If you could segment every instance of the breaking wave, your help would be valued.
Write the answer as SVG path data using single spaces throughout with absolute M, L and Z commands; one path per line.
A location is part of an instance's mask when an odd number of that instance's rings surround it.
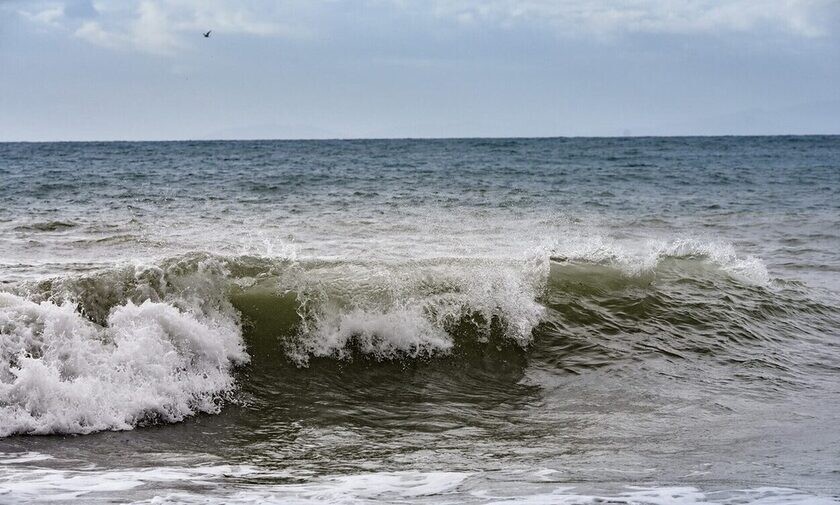
M 233 388 L 233 380 L 229 372 L 232 365 L 247 361 L 237 323 L 227 318 L 204 318 L 180 311 L 171 305 L 147 301 L 137 305 L 130 301 L 113 309 L 103 327 L 86 320 L 69 302 L 58 305 L 48 302 L 35 303 L 10 294 L 0 294 L 0 407 L 0 437 L 15 433 L 86 433 L 108 429 L 125 429 L 154 420 L 174 422 L 199 412 L 218 413 L 220 396 Z
M 266 349 L 277 350 L 291 367 L 307 367 L 312 359 L 368 360 L 427 359 L 480 348 L 528 350 L 544 326 L 555 331 L 588 331 L 597 340 L 600 324 L 633 311 L 635 301 L 620 297 L 604 297 L 604 293 L 639 289 L 657 291 L 676 282 L 698 289 L 728 288 L 769 299 L 770 277 L 760 259 L 738 256 L 731 247 L 684 241 L 650 245 L 635 254 L 599 239 L 585 244 L 543 251 L 516 259 L 444 258 L 395 263 L 347 261 L 296 260 L 250 256 L 225 257 L 199 253 L 170 258 L 151 265 L 125 265 L 92 274 L 17 285 L 10 292 L 0 293 L 0 437 L 17 434 L 85 433 L 103 430 L 122 430 L 157 422 L 176 422 L 198 413 L 218 413 L 225 401 L 235 400 L 237 370 Z M 569 300 L 600 304 L 601 321 L 580 320 L 562 311 Z M 679 299 L 662 295 L 657 303 L 682 303 Z M 736 308 L 715 317 L 739 317 Z

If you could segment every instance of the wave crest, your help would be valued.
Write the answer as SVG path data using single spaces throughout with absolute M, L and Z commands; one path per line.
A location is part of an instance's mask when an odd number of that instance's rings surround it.
M 310 357 L 330 357 L 345 358 L 357 353 L 381 360 L 405 357 L 425 357 L 448 352 L 456 345 L 456 338 L 466 326 L 472 328 L 472 337 L 485 342 L 492 333 L 523 348 L 530 343 L 532 332 L 542 319 L 544 308 L 539 302 L 548 272 L 548 261 L 524 264 L 483 260 L 472 262 L 442 260 L 406 265 L 368 265 L 352 263 L 327 263 L 305 269 L 293 268 L 268 281 L 276 296 L 294 296 L 296 305 L 297 331 L 286 342 L 288 356 L 301 365 L 305 365 Z M 259 319 L 256 324 L 267 323 L 265 316 L 251 314 Z M 243 312 L 249 312 L 247 307 L 237 304 Z
M 0 437 L 18 433 L 74 433 L 126 429 L 153 421 L 175 422 L 200 412 L 215 413 L 235 387 L 234 368 L 252 358 L 245 351 L 272 367 L 269 356 L 279 356 L 302 368 L 315 358 L 392 360 L 422 358 L 487 349 L 530 348 L 535 330 L 546 324 L 565 334 L 597 334 L 599 323 L 615 330 L 618 319 L 633 327 L 644 323 L 646 303 L 669 314 L 680 314 L 680 298 L 668 295 L 668 286 L 689 286 L 707 297 L 709 290 L 724 289 L 741 296 L 772 300 L 761 286 L 745 287 L 767 279 L 766 267 L 756 258 L 736 256 L 731 247 L 690 241 L 653 244 L 632 253 L 614 243 L 594 240 L 556 252 L 552 262 L 543 249 L 518 259 L 443 258 L 401 262 L 380 262 L 273 259 L 249 256 L 223 257 L 197 253 L 167 259 L 155 264 L 131 264 L 77 277 L 64 277 L 16 287 L 16 293 L 0 293 Z M 714 316 L 728 318 L 729 308 Z
M 628 277 L 648 275 L 676 260 L 685 260 L 694 261 L 692 268 L 696 269 L 712 267 L 719 269 L 739 281 L 757 285 L 766 286 L 771 282 L 771 277 L 763 261 L 758 257 L 751 255 L 739 255 L 731 244 L 693 239 L 659 240 L 649 240 L 642 243 L 633 243 L 625 244 L 598 236 L 570 238 L 551 246 L 551 257 L 557 262 L 572 262 L 613 267 Z
M 113 309 L 104 327 L 83 318 L 72 303 L 33 302 L 9 293 L 0 293 L 0 437 L 13 434 L 88 433 L 96 431 L 129 429 L 149 421 L 175 422 L 199 412 L 216 413 L 220 408 L 219 400 L 234 387 L 232 367 L 247 360 L 237 321 L 231 318 L 213 318 L 182 311 L 166 303 L 147 301 L 137 305 L 130 301 Z

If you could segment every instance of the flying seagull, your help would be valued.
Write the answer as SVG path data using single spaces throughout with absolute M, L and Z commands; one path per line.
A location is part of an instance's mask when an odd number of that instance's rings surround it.
M 204 33 L 203 32 L 203 36 L 206 38 L 209 38 L 212 31 L 213 30 L 210 30 Z

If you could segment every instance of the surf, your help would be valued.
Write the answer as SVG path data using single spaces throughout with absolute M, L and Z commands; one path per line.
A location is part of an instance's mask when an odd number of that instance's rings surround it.
M 221 255 L 198 252 L 178 255 L 153 263 L 122 264 L 98 272 L 18 284 L 0 296 L 0 437 L 18 434 L 87 433 L 182 421 L 198 414 L 217 414 L 226 404 L 238 402 L 240 387 L 262 389 L 286 374 L 326 362 L 381 364 L 414 362 L 422 367 L 439 360 L 501 370 L 513 363 L 539 360 L 571 373 L 647 359 L 651 352 L 666 359 L 700 363 L 710 353 L 724 360 L 754 360 L 759 367 L 793 368 L 783 360 L 764 360 L 754 342 L 768 346 L 787 337 L 784 330 L 793 320 L 825 326 L 837 321 L 831 307 L 808 297 L 804 289 L 771 279 L 759 258 L 738 256 L 731 247 L 684 241 L 646 245 L 634 252 L 598 240 L 514 258 L 445 257 L 408 261 L 357 261 Z

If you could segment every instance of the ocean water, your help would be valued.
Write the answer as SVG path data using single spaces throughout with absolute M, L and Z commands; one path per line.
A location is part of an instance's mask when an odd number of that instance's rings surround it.
M 83 143 L 0 144 L 0 504 L 38 501 L 100 503 L 633 503 L 839 503 L 840 486 L 840 137 L 787 137 Z

